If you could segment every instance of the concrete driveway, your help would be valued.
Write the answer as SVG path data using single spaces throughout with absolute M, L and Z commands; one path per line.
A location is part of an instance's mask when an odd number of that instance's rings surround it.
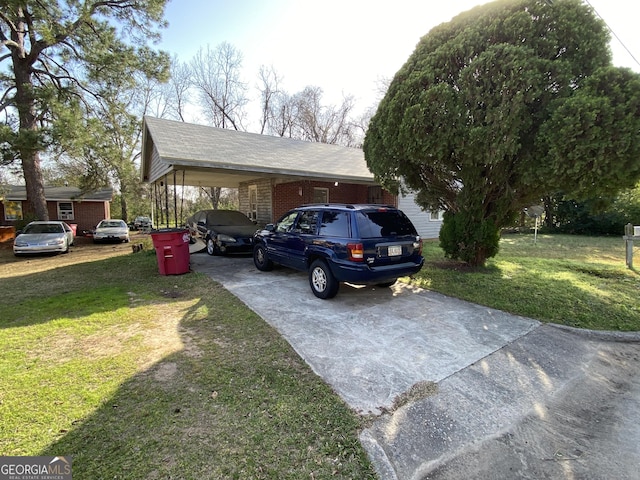
M 254 268 L 251 257 L 211 257 L 203 253 L 191 254 L 191 269 L 210 275 L 278 330 L 304 360 L 358 413 L 376 415 L 370 427 L 363 431 L 360 438 L 382 479 L 472 478 L 638 478 L 640 451 L 640 335 L 610 335 L 559 328 L 402 284 L 388 289 L 342 285 L 338 296 L 330 301 L 317 299 L 310 291 L 306 274 L 282 268 L 263 273 Z

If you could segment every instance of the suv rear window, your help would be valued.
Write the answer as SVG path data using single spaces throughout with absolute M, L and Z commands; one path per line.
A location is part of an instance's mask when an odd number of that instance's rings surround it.
M 401 211 L 395 210 L 373 210 L 371 211 L 364 211 L 358 212 L 357 219 L 358 228 L 361 238 L 369 238 L 408 235 L 417 235 L 415 228 L 408 218 Z

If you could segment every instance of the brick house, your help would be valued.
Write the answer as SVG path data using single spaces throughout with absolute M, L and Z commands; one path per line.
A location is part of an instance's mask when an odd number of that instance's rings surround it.
M 71 225 L 76 225 L 78 234 L 83 231 L 93 229 L 101 219 L 110 218 L 110 205 L 113 195 L 113 190 L 109 188 L 83 194 L 79 188 L 69 187 L 45 187 L 45 195 L 48 213 L 50 220 L 61 220 Z M 32 217 L 31 205 L 27 202 L 26 186 L 11 186 L 9 190 L 0 200 L 0 221 L 3 226 L 14 226 L 22 223 Z
M 179 186 L 225 187 L 238 189 L 239 210 L 260 224 L 272 223 L 290 209 L 307 203 L 363 203 L 388 204 L 400 207 L 409 215 L 424 238 L 437 238 L 441 219 L 419 209 L 412 198 L 395 196 L 380 187 L 367 167 L 363 151 L 359 149 L 237 131 L 150 117 L 143 119 L 143 137 L 141 163 L 141 180 L 168 190 L 172 188 L 176 193 Z

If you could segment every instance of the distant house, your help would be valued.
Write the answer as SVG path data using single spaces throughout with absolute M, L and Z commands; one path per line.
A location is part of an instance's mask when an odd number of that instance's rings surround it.
M 153 191 L 175 189 L 180 186 L 223 187 L 238 189 L 239 209 L 250 218 L 261 224 L 274 222 L 290 209 L 302 204 L 317 203 L 361 203 L 390 204 L 399 207 L 408 214 L 424 238 L 434 238 L 438 236 L 441 219 L 421 210 L 410 197 L 398 197 L 383 189 L 375 181 L 373 174 L 368 170 L 362 150 L 339 146 L 243 132 L 150 117 L 144 117 L 141 168 L 141 180 L 154 186 Z
M 77 226 L 78 233 L 93 229 L 99 221 L 105 218 L 110 218 L 110 205 L 113 195 L 113 190 L 109 188 L 83 194 L 79 188 L 69 187 L 45 187 L 45 196 L 47 203 L 48 214 L 50 220 L 61 220 Z M 26 186 L 11 186 L 9 191 L 4 197 L 0 197 L 0 223 L 5 226 L 13 226 L 17 223 L 21 223 L 32 216 L 31 206 L 27 201 Z

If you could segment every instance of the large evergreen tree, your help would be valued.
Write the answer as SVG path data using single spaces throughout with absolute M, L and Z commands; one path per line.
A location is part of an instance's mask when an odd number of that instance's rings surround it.
M 163 14 L 166 0 L 4 0 L 0 5 L 0 43 L 5 53 L 0 52 L 0 113 L 4 114 L 0 126 L 0 149 L 5 163 L 16 160 L 21 162 L 29 201 L 38 219 L 48 219 L 45 199 L 40 156 L 52 146 L 86 140 L 81 131 L 81 119 L 91 102 L 91 97 L 97 97 L 105 84 L 117 84 L 139 72 L 149 76 L 163 76 L 168 66 L 168 56 L 154 52 L 147 44 L 158 37 L 158 28 L 163 26 Z
M 509 224 L 523 207 L 539 202 L 543 196 L 559 190 L 590 196 L 599 191 L 610 193 L 633 185 L 640 176 L 640 75 L 611 65 L 607 27 L 580 0 L 501 0 L 475 8 L 435 28 L 422 38 L 404 66 L 397 72 L 370 125 L 363 145 L 368 166 L 382 184 L 393 189 L 401 178 L 405 185 L 417 192 L 417 200 L 424 208 L 446 211 L 440 239 L 446 254 L 478 266 L 497 253 L 500 228 Z

